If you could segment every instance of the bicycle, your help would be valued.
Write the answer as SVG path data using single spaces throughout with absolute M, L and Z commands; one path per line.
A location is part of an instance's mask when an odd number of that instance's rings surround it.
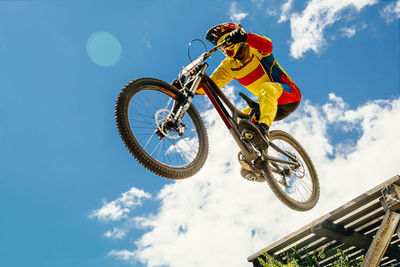
M 120 135 L 127 148 L 140 164 L 152 172 L 163 177 L 173 179 L 181 179 L 190 177 L 197 173 L 205 163 L 208 152 L 208 135 L 203 121 L 192 103 L 196 90 L 201 83 L 207 95 L 239 147 L 238 159 L 243 169 L 252 172 L 251 180 L 261 182 L 266 181 L 277 198 L 288 207 L 298 211 L 307 211 L 314 207 L 318 201 L 320 190 L 318 176 L 311 160 L 304 148 L 289 134 L 280 130 L 271 130 L 268 137 L 268 144 L 263 143 L 258 133 L 251 126 L 251 120 L 259 114 L 259 105 L 241 92 L 240 95 L 252 109 L 248 115 L 237 109 L 211 79 L 206 72 L 208 64 L 204 61 L 219 49 L 223 49 L 225 41 L 205 52 L 183 69 L 178 79 L 172 84 L 153 78 L 142 78 L 131 81 L 120 92 L 116 103 L 115 114 L 117 127 Z

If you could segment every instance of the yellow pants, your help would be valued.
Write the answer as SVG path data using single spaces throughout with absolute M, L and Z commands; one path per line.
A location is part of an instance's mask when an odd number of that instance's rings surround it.
M 278 107 L 278 100 L 281 95 L 283 91 L 283 88 L 280 83 L 266 82 L 262 84 L 257 92 L 251 92 L 258 97 L 260 108 L 260 116 L 259 123 L 264 123 L 270 127 L 274 120 L 277 113 Z M 249 115 L 250 111 L 250 107 L 248 107 L 244 109 L 241 111 Z

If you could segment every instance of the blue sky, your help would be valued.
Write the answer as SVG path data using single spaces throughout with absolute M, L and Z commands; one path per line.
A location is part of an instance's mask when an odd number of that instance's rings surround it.
M 397 151 L 399 144 L 393 133 L 399 118 L 399 30 L 400 2 L 367 0 L 330 3 L 326 1 L 280 1 L 276 0 L 228 1 L 127 0 L 115 1 L 0 1 L 0 174 L 0 266 L 204 266 L 205 262 L 217 263 L 231 255 L 238 255 L 244 260 L 233 259 L 237 266 L 247 266 L 246 257 L 268 243 L 335 207 L 341 201 L 348 200 L 399 172 Z M 187 47 L 190 40 L 203 38 L 208 28 L 219 23 L 232 20 L 240 21 L 247 31 L 265 35 L 273 40 L 275 57 L 302 90 L 304 103 L 290 121 L 277 125 L 289 131 L 308 147 L 320 171 L 322 200 L 313 212 L 299 215 L 282 206 L 269 190 L 240 180 L 235 150 L 227 156 L 222 147 L 231 148 L 229 141 L 218 150 L 213 140 L 208 163 L 196 177 L 176 183 L 153 175 L 140 166 L 130 155 L 119 138 L 114 119 L 114 105 L 120 89 L 131 80 L 142 77 L 155 77 L 171 83 L 183 66 L 188 64 Z M 200 108 L 210 128 L 210 139 L 229 140 L 229 135 L 205 104 Z M 270 204 L 269 210 L 276 218 L 267 220 L 250 204 L 261 201 L 251 196 L 255 189 Z M 231 244 L 226 255 L 204 242 L 203 236 Z M 211 72 L 223 58 L 223 54 L 216 54 L 209 60 Z M 112 217 L 113 213 L 103 208 L 114 207 L 127 209 L 121 216 Z M 382 148 L 391 159 L 386 162 L 368 161 L 383 153 Z M 343 185 L 332 177 L 333 172 L 341 173 L 350 184 Z M 222 230 L 213 232 L 215 222 L 238 234 L 232 236 Z M 126 193 L 136 204 L 127 207 L 121 194 Z M 198 203 L 210 203 L 206 213 L 198 213 Z M 232 83 L 225 89 L 230 93 L 241 89 L 237 83 Z M 296 223 L 282 223 L 287 215 L 296 216 Z M 366 181 L 360 187 L 355 175 L 364 175 Z M 188 252 L 202 247 L 203 257 Z M 192 52 L 195 57 L 201 44 L 195 43 Z M 238 202 L 236 194 L 244 194 L 245 203 Z M 237 221 L 236 226 L 225 227 L 225 221 Z M 227 172 L 234 183 L 224 184 Z M 232 166 L 222 172 L 220 166 Z M 193 222 L 189 214 L 202 225 Z M 225 215 L 222 219 L 215 212 Z M 193 204 L 183 206 L 182 202 Z

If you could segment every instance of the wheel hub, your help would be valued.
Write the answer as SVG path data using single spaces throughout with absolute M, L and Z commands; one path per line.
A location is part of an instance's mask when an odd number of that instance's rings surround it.
M 165 109 L 159 109 L 155 114 L 155 123 L 157 126 L 157 133 L 160 139 L 162 139 L 165 137 L 172 139 L 176 139 L 182 137 L 186 128 L 187 127 L 183 124 L 177 126 L 172 123 L 169 117 L 170 111 L 171 110 Z

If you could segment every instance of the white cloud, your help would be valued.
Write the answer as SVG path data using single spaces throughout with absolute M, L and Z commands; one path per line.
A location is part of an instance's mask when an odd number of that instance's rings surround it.
M 114 240 L 123 239 L 126 235 L 126 229 L 121 229 L 117 227 L 114 227 L 112 231 L 107 231 L 104 235 L 104 237 L 114 239 Z
M 330 211 L 394 175 L 399 174 L 398 153 L 400 146 L 398 138 L 400 115 L 400 99 L 372 101 L 352 110 L 341 97 L 330 93 L 328 102 L 322 106 L 316 106 L 305 100 L 297 111 L 285 120 L 274 124 L 272 128 L 285 130 L 295 136 L 307 150 L 314 162 L 320 178 L 321 188 L 320 201 L 314 209 L 305 213 L 295 212 L 280 203 L 265 183 L 250 182 L 243 179 L 238 172 L 240 168 L 237 159 L 237 146 L 216 112 L 211 109 L 203 114 L 207 124 L 210 142 L 210 153 L 206 164 L 198 174 L 191 178 L 166 185 L 157 196 L 161 204 L 157 213 L 142 217 L 124 220 L 134 220 L 147 230 L 136 242 L 136 248 L 132 251 L 127 250 L 111 251 L 109 255 L 130 262 L 134 259 L 150 266 L 169 266 L 173 267 L 188 266 L 226 266 L 235 267 L 250 265 L 246 261 L 248 256 L 276 240 Z M 356 130 L 359 136 L 350 142 L 346 139 L 333 142 L 328 129 L 333 128 L 346 134 Z
M 356 33 L 356 29 L 351 27 L 344 27 L 346 28 L 342 28 L 342 35 L 347 38 L 349 38 L 353 37 Z
M 134 252 L 127 250 L 113 250 L 108 253 L 109 258 L 110 257 L 113 257 L 119 259 L 119 260 L 128 261 L 128 262 L 133 261 L 133 260 L 135 256 Z
M 103 206 L 99 209 L 92 212 L 89 216 L 91 218 L 96 218 L 100 220 L 110 221 L 118 221 L 127 216 L 131 210 L 132 210 L 136 207 L 141 205 L 141 201 L 143 198 L 146 199 L 152 198 L 150 194 L 145 192 L 142 190 L 132 187 L 130 191 L 123 193 L 121 197 L 114 200 L 108 203 L 104 202 Z
M 267 14 L 268 15 L 273 17 L 277 15 L 277 10 L 273 8 L 267 8 L 266 12 Z
M 248 16 L 248 13 L 246 13 L 240 10 L 237 2 L 232 2 L 228 14 L 229 15 L 231 20 L 234 22 L 240 23 L 244 18 Z
M 381 11 L 381 15 L 385 18 L 388 23 L 400 18 L 400 0 L 398 0 L 398 1 L 390 3 Z
M 151 48 L 152 48 L 151 42 L 146 38 L 143 38 L 143 40 L 145 44 L 146 47 L 150 49 Z
M 288 1 L 284 3 L 281 7 L 281 14 L 280 18 L 278 22 L 279 23 L 286 21 L 289 19 L 289 14 L 292 8 L 294 0 L 288 0 Z
M 295 13 L 291 15 L 290 19 L 292 40 L 290 50 L 291 56 L 297 59 L 303 56 L 304 53 L 310 50 L 314 51 L 315 53 L 319 53 L 326 43 L 324 36 L 324 29 L 342 18 L 341 14 L 344 10 L 353 9 L 358 12 L 366 6 L 376 4 L 378 0 L 339 0 L 335 1 L 329 0 L 311 0 L 301 14 Z

